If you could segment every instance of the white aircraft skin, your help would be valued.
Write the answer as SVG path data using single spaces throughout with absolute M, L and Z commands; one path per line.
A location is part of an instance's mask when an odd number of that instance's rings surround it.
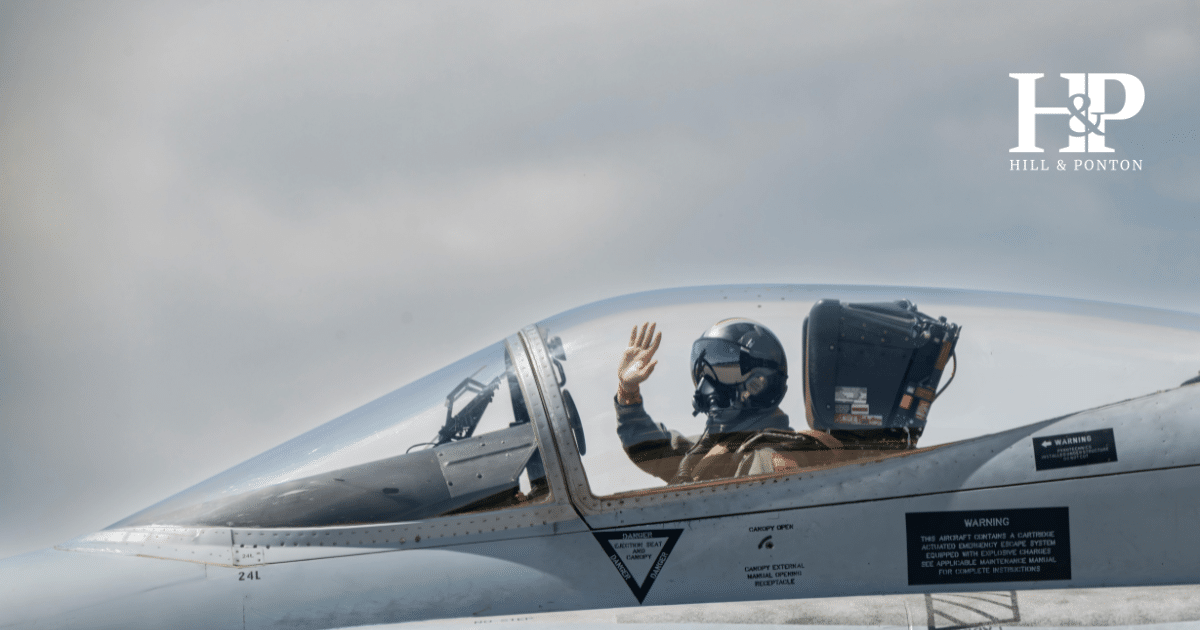
M 981 627 L 1116 627 L 1140 625 L 1200 627 L 1200 385 L 1178 385 L 1200 366 L 1200 315 L 1020 296 L 907 288 L 812 286 L 738 286 L 652 292 L 598 303 L 525 328 L 494 349 L 510 361 L 495 372 L 527 406 L 528 422 L 498 420 L 498 429 L 426 449 L 430 431 L 396 416 L 400 407 L 440 408 L 450 384 L 463 379 L 451 366 L 107 529 L 49 548 L 0 561 L 0 628 L 297 628 L 522 626 L 764 628 L 790 626 L 966 628 Z M 669 486 L 637 471 L 619 448 L 612 405 L 616 363 L 630 325 L 656 317 L 665 339 L 657 372 L 643 389 L 648 412 L 683 431 L 691 411 L 667 418 L 668 410 L 689 404 L 687 373 L 670 352 L 684 352 L 701 329 L 687 328 L 716 314 L 754 316 L 779 334 L 793 360 L 786 403 L 796 428 L 803 417 L 798 336 L 804 314 L 819 297 L 861 302 L 914 298 L 926 313 L 963 325 L 957 381 L 931 417 L 921 447 L 834 465 Z M 519 468 L 535 452 L 544 466 L 548 498 L 482 510 L 391 521 L 296 524 L 298 499 L 363 491 L 363 503 L 339 503 L 303 518 L 339 518 L 340 512 L 405 496 L 414 470 L 380 462 L 403 454 L 412 445 L 413 457 L 447 457 L 434 481 L 438 491 L 464 497 L 498 471 L 468 462 L 517 462 L 525 497 L 535 468 Z M 1056 352 L 1079 352 L 1068 375 L 1049 354 L 1024 364 L 998 358 L 1056 344 Z M 460 362 L 467 375 L 484 374 L 484 352 Z M 1091 327 L 1107 332 L 1091 346 L 1074 343 L 1073 333 L 1087 339 Z M 1042 453 L 1082 447 L 1052 467 Z M 567 411 L 577 402 L 585 450 Z M 486 413 L 506 413 L 510 404 L 495 400 Z M 1044 330 L 1045 338 L 1002 330 Z M 1190 370 L 1164 382 L 1191 360 Z

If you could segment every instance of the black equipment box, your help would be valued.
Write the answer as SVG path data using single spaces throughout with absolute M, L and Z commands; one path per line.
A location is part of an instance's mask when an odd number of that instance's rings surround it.
M 937 396 L 937 387 L 947 363 L 953 355 L 960 331 L 958 325 L 923 314 L 909 301 L 856 304 L 844 304 L 836 300 L 821 300 L 814 305 L 804 323 L 804 393 L 809 426 L 820 431 L 840 430 L 857 431 L 883 429 L 924 429 L 929 408 Z

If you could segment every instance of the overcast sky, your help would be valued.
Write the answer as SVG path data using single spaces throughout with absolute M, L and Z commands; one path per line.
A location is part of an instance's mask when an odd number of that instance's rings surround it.
M 549 315 L 593 300 L 653 288 L 739 282 L 898 284 L 1046 294 L 1200 313 L 1200 5 L 1194 2 L 984 3 L 607 2 L 124 3 L 4 2 L 0 13 L 0 556 L 43 547 L 101 527 Z M 1107 123 L 1108 155 L 1066 154 L 1067 116 L 1039 116 L 1039 154 L 1010 154 L 1017 137 L 1015 72 L 1039 72 L 1038 105 L 1066 105 L 1066 73 L 1131 73 L 1145 86 L 1145 106 L 1130 120 Z M 1071 161 L 1091 157 L 1139 160 L 1141 171 L 1072 171 Z M 1010 158 L 1067 159 L 1067 171 L 1010 171 Z M 1113 86 L 1108 110 L 1119 108 L 1124 91 Z

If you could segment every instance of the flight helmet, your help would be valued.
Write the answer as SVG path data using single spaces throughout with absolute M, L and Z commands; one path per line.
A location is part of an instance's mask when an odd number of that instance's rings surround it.
M 787 368 L 785 353 L 777 337 L 766 327 L 749 319 L 735 318 L 719 321 L 694 342 L 691 353 L 692 379 L 696 388 L 693 400 L 694 414 L 705 413 L 715 420 L 729 421 L 747 412 L 767 411 L 777 406 L 786 392 Z

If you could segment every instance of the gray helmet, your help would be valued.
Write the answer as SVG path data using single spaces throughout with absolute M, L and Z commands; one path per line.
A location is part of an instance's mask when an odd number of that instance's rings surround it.
M 787 367 L 786 358 L 782 345 L 774 334 L 763 325 L 748 319 L 734 318 L 718 322 L 693 343 L 691 355 L 693 384 L 696 388 L 693 400 L 694 414 L 704 413 L 714 418 L 730 419 L 745 411 L 764 411 L 777 407 L 786 393 Z

